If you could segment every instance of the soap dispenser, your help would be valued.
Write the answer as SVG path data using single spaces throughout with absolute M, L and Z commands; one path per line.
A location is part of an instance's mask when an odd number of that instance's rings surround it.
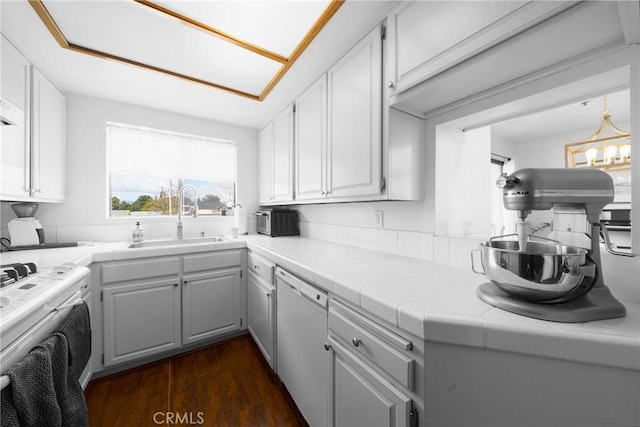
M 132 236 L 133 242 L 142 242 L 144 239 L 144 231 L 142 227 L 140 226 L 140 222 L 136 222 L 136 227 L 137 228 L 133 229 Z

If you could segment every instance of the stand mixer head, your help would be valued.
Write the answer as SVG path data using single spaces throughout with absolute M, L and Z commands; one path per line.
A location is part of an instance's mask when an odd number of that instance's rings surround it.
M 614 190 L 613 181 L 607 173 L 596 169 L 535 169 L 531 168 L 517 171 L 510 175 L 504 174 L 498 179 L 497 186 L 503 190 L 503 200 L 505 208 L 511 210 L 517 210 L 520 221 L 516 225 L 519 243 L 522 243 L 519 250 L 526 250 L 526 243 L 529 232 L 529 224 L 525 221 L 532 210 L 543 210 L 554 209 L 554 220 L 560 212 L 565 215 L 571 212 L 574 216 L 574 222 L 581 230 L 585 220 L 591 224 L 598 224 L 600 213 L 605 206 L 614 200 Z M 558 229 L 559 225 L 554 221 L 553 231 L 572 232 L 580 232 L 569 225 L 563 230 Z M 594 240 L 598 240 L 599 233 L 593 236 L 592 230 L 587 230 Z
M 479 286 L 478 293 L 480 298 L 497 307 L 523 315 L 548 320 L 567 322 L 575 322 L 625 316 L 626 310 L 610 293 L 603 280 L 600 256 L 600 213 L 605 206 L 613 201 L 614 195 L 613 181 L 607 173 L 596 169 L 545 169 L 531 168 L 516 171 L 510 175 L 504 174 L 499 178 L 497 184 L 503 191 L 503 201 L 506 209 L 519 211 L 515 235 L 499 236 L 481 244 L 480 252 L 485 275 L 492 281 Z M 553 210 L 553 224 L 549 240 L 530 235 L 527 219 L 532 210 Z

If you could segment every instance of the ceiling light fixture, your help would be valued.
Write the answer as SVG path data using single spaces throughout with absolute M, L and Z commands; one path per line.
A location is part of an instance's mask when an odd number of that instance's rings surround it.
M 631 160 L 630 156 L 631 150 L 630 140 L 631 136 L 629 132 L 625 132 L 614 125 L 607 104 L 606 96 L 603 97 L 603 110 L 600 125 L 589 139 L 577 142 L 565 144 L 565 167 L 569 168 L 592 167 L 599 168 L 609 171 L 622 171 L 630 169 Z M 618 152 L 621 154 L 617 157 Z
M 251 53 L 275 62 L 280 65 L 275 73 L 259 93 L 253 93 L 239 88 L 217 83 L 188 73 L 169 70 L 166 66 L 161 66 L 112 53 L 108 53 L 102 49 L 79 45 L 69 41 L 47 8 L 42 0 L 27 0 L 46 27 L 60 46 L 65 49 L 92 56 L 142 68 L 228 92 L 239 96 L 258 101 L 263 101 L 283 77 L 343 4 L 345 0 L 329 0 L 328 4 L 291 53 L 287 57 L 247 41 L 193 18 L 149 0 L 134 0 L 135 3 L 162 15 L 170 18 L 193 29 L 201 31 Z

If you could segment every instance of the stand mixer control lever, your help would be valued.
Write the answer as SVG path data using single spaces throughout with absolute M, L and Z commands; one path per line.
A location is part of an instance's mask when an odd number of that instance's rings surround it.
M 605 226 L 599 223 L 593 224 L 599 226 L 600 232 L 603 238 L 605 248 L 610 254 L 614 255 L 630 257 L 635 257 L 635 254 L 631 252 L 626 252 L 620 251 L 613 249 L 613 245 L 612 245 L 609 237 L 608 230 Z

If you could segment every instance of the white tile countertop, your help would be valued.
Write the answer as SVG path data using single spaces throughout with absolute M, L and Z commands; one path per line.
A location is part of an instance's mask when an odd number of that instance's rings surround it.
M 0 257 L 1 263 L 20 262 L 34 262 L 42 269 L 68 262 L 86 266 L 94 262 L 98 262 L 154 256 L 176 255 L 193 252 L 246 247 L 268 257 L 287 270 L 314 283 L 332 293 L 338 298 L 349 302 L 423 340 L 489 349 L 634 370 L 640 370 L 640 304 L 622 301 L 628 312 L 624 318 L 574 324 L 550 322 L 524 317 L 495 308 L 476 297 L 476 286 L 487 281 L 485 277 L 462 268 L 428 262 L 302 237 L 245 236 L 221 243 L 181 246 L 127 249 L 127 242 L 78 245 L 79 247 L 3 253 Z
M 323 241 L 296 237 L 280 237 L 250 236 L 246 238 L 249 248 L 270 257 L 282 267 L 311 281 L 349 302 L 420 338 L 430 341 L 469 346 L 627 369 L 640 370 L 640 304 L 622 301 L 628 311 L 625 318 L 580 323 L 561 323 L 538 320 L 513 314 L 494 307 L 480 300 L 476 295 L 477 286 L 487 281 L 485 277 L 465 269 L 386 254 Z

